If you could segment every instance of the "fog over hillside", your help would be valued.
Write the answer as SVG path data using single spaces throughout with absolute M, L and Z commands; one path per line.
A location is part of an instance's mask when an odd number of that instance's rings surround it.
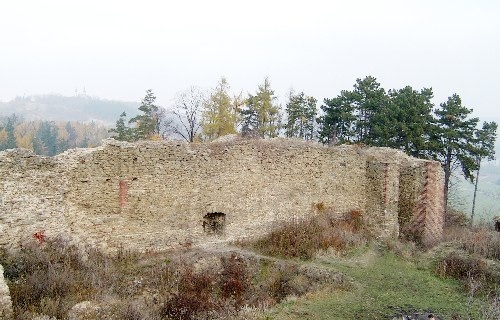
M 73 96 L 64 96 L 56 94 L 46 94 L 44 95 L 33 95 L 22 97 L 18 97 L 8 102 L 0 102 L 0 116 L 5 116 L 15 114 L 22 117 L 26 120 L 72 121 L 76 121 L 87 122 L 92 121 L 104 124 L 112 127 L 120 115 L 124 110 L 130 117 L 138 113 L 139 102 L 130 102 L 101 99 L 97 97 L 92 97 L 85 94 L 81 94 Z

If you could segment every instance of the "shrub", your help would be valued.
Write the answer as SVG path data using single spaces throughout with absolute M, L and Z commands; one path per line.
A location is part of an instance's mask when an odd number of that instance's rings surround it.
M 214 274 L 207 272 L 201 274 L 195 273 L 191 267 L 185 266 L 178 281 L 178 290 L 168 298 L 161 312 L 161 316 L 173 319 L 192 319 L 196 316 L 201 316 L 208 319 L 210 312 L 220 309 L 220 305 L 214 296 L 213 290 L 215 282 L 215 278 Z
M 221 312 L 236 312 L 242 308 L 246 303 L 251 290 L 251 278 L 249 274 L 243 258 L 233 253 L 229 256 L 221 257 L 222 269 L 220 272 L 210 271 L 204 271 L 200 273 L 196 273 L 193 268 L 187 265 L 182 265 L 178 266 L 179 275 L 176 281 L 178 285 L 174 293 L 166 293 L 166 301 L 160 313 L 160 317 L 166 317 L 174 319 L 211 318 Z
M 478 257 L 473 256 L 461 255 L 456 252 L 452 252 L 438 261 L 435 267 L 435 271 L 438 276 L 453 278 L 459 280 L 461 280 L 464 285 L 465 290 L 471 293 L 480 292 L 484 294 L 491 290 L 495 290 L 500 282 L 500 275 L 492 270 L 484 260 Z
M 2 261 L 5 265 L 5 275 L 11 282 L 10 291 L 13 304 L 16 314 L 22 314 L 25 310 L 35 311 L 53 317 L 62 318 L 77 300 L 89 296 L 92 286 L 87 276 L 82 257 L 78 249 L 74 246 L 68 245 L 60 239 L 47 240 L 43 246 L 37 243 L 30 243 L 23 246 L 19 252 L 11 255 L 3 254 Z
M 247 269 L 242 257 L 241 257 L 233 253 L 228 257 L 221 258 L 223 269 L 220 276 L 220 285 L 222 297 L 226 299 L 233 299 L 235 310 L 239 310 L 243 305 L 244 301 L 244 295 L 250 287 L 250 281 Z
M 311 259 L 318 251 L 332 248 L 341 253 L 345 253 L 349 249 L 360 245 L 365 244 L 366 240 L 363 233 L 363 218 L 361 212 L 357 211 L 349 211 L 340 218 L 335 218 L 326 214 L 317 216 L 302 220 L 293 220 L 286 223 L 276 230 L 257 241 L 254 245 L 257 249 L 266 254 L 277 256 L 305 259 Z
M 96 249 L 88 248 L 84 250 L 59 239 L 47 239 L 41 246 L 36 240 L 22 247 L 20 251 L 10 252 L 0 251 L 0 261 L 3 265 L 10 289 L 16 319 L 29 319 L 36 315 L 65 319 L 69 317 L 71 309 L 78 303 L 82 307 L 76 311 L 89 318 L 95 318 L 95 313 L 105 318 L 112 314 L 124 319 L 186 319 L 235 318 L 240 311 L 248 307 L 268 307 L 291 295 L 301 296 L 318 285 L 333 284 L 331 275 L 309 269 L 305 271 L 296 263 L 271 261 L 255 257 L 249 258 L 233 253 L 220 257 L 220 264 L 214 263 L 218 267 L 198 272 L 186 261 L 173 262 L 161 255 L 138 255 L 121 249 L 113 256 L 106 255 Z M 316 221 L 319 230 L 331 228 L 331 220 Z M 349 222 L 347 215 L 342 228 L 351 230 L 358 229 L 356 225 Z
M 289 263 L 280 263 L 276 264 L 273 264 L 272 268 L 269 270 L 268 277 L 264 283 L 264 285 L 267 294 L 271 297 L 273 301 L 278 302 L 278 303 L 284 299 L 288 296 L 293 295 L 299 295 L 299 293 L 296 289 L 294 285 L 293 281 L 298 275 L 298 270 L 297 266 Z
M 457 253 L 454 252 L 449 254 L 443 258 L 439 260 L 436 266 L 436 272 L 439 276 L 444 277 L 449 277 L 461 280 L 467 280 L 471 278 L 481 279 L 485 279 L 490 276 L 490 272 L 488 270 L 487 265 L 482 259 L 474 257 L 465 257 L 461 256 Z

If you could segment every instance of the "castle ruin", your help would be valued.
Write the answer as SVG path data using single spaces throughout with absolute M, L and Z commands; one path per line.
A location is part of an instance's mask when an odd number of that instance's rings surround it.
M 349 210 L 361 211 L 368 232 L 381 239 L 394 238 L 403 235 L 430 246 L 441 238 L 443 222 L 443 181 L 439 163 L 409 157 L 399 151 L 385 148 L 365 148 L 358 146 L 327 147 L 318 144 L 286 139 L 252 140 L 237 139 L 199 144 L 189 144 L 169 141 L 128 143 L 109 139 L 100 147 L 88 149 L 73 149 L 54 157 L 38 156 L 27 150 L 18 149 L 0 152 L 0 246 L 14 247 L 36 235 L 46 237 L 62 236 L 79 243 L 91 245 L 110 251 L 120 248 L 135 250 L 159 250 L 199 245 L 215 241 L 230 241 L 261 236 L 284 221 L 320 214 L 322 210 L 341 214 Z

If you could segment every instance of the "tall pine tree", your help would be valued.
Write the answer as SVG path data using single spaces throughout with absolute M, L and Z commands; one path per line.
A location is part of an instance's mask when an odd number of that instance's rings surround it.
M 386 129 L 381 121 L 382 117 L 383 111 L 388 106 L 388 97 L 385 91 L 376 80 L 373 76 L 368 76 L 363 79 L 357 79 L 352 91 L 343 90 L 340 95 L 332 99 L 325 99 L 322 108 L 325 114 L 318 119 L 320 125 L 319 136 L 320 140 L 324 143 L 335 144 L 338 142 L 347 142 L 362 143 L 370 145 L 379 145 L 384 143 L 381 139 L 381 134 Z
M 357 119 L 354 126 L 355 141 L 371 145 L 377 145 L 377 141 L 379 137 L 379 132 L 383 129 L 379 119 L 381 112 L 388 102 L 387 96 L 385 91 L 376 80 L 373 76 L 368 76 L 363 79 L 357 79 L 353 90 L 350 94 L 351 101 L 354 105 L 353 108 Z
M 340 95 L 332 99 L 325 98 L 324 103 L 321 108 L 324 114 L 317 119 L 319 126 L 318 136 L 319 141 L 325 144 L 334 145 L 338 143 L 346 143 L 351 142 L 354 138 L 353 130 L 356 119 L 354 112 L 354 107 L 351 101 L 350 93 L 347 91 L 342 91 Z
M 461 99 L 457 94 L 453 94 L 445 103 L 441 103 L 439 108 L 435 110 L 436 122 L 432 131 L 432 135 L 430 143 L 430 155 L 435 159 L 441 162 L 444 173 L 444 188 L 445 210 L 447 209 L 450 182 L 453 172 L 460 169 L 464 177 L 468 180 L 474 181 L 473 172 L 479 168 L 476 160 L 477 154 L 477 150 L 474 145 L 476 128 L 479 120 L 478 118 L 469 118 L 473 110 L 469 109 L 462 105 Z
M 58 152 L 58 129 L 54 122 L 46 121 L 42 121 L 39 126 L 33 139 L 33 148 L 35 153 L 40 155 L 55 156 Z
M 388 91 L 389 100 L 375 117 L 377 124 L 374 130 L 376 145 L 399 149 L 412 156 L 424 158 L 428 156 L 428 147 L 433 120 L 432 112 L 433 110 L 433 105 L 431 101 L 433 97 L 432 89 L 428 88 L 424 88 L 420 92 L 415 90 L 411 86 L 407 86 L 402 89 Z
M 256 100 L 253 95 L 249 94 L 249 95 L 244 104 L 239 111 L 240 112 L 241 132 L 243 136 L 247 136 L 256 137 L 260 135 L 258 130 L 260 126 L 259 115 L 254 103 Z

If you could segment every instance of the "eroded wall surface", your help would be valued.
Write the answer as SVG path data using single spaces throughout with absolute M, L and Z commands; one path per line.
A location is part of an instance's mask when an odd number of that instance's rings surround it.
M 414 225 L 404 230 L 415 233 L 415 238 L 423 239 L 442 229 L 442 210 L 436 207 L 440 203 L 422 197 L 423 190 L 443 188 L 440 170 L 433 170 L 438 163 L 409 158 L 399 151 L 377 148 L 364 149 L 356 146 L 325 147 L 316 144 L 284 139 L 265 140 L 237 140 L 198 144 L 190 144 L 171 142 L 151 142 L 129 143 L 107 140 L 103 146 L 92 149 L 74 149 L 52 158 L 36 156 L 25 150 L 0 152 L 1 195 L 0 202 L 0 245 L 12 246 L 32 238 L 35 232 L 50 237 L 58 235 L 106 249 L 127 248 L 142 250 L 161 250 L 175 247 L 196 245 L 214 241 L 226 241 L 262 235 L 283 221 L 320 213 L 325 210 L 341 214 L 349 210 L 360 210 L 372 234 L 383 238 L 397 237 L 401 226 Z M 224 226 L 222 234 L 207 232 L 206 214 L 223 214 Z M 432 223 L 437 224 L 430 232 L 427 227 Z M 399 218 L 404 209 L 406 220 Z
M 1 264 L 0 266 L 0 319 L 6 319 L 4 320 L 12 319 L 13 313 L 12 306 L 12 302 L 9 293 L 9 289 L 4 279 L 4 270 Z
M 398 209 L 399 213 L 398 217 L 401 232 L 409 239 L 418 241 L 427 246 L 431 246 L 440 241 L 442 235 L 444 219 L 443 183 L 440 163 L 428 161 L 409 161 L 402 166 L 401 171 Z

